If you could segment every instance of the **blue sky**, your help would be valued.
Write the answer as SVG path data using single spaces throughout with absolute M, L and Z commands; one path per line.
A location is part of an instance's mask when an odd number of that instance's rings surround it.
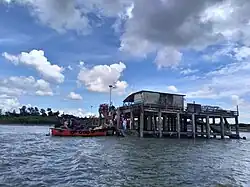
M 250 108 L 248 95 L 250 91 L 249 58 L 250 53 L 248 25 L 240 19 L 250 20 L 250 14 L 244 9 L 250 3 L 240 4 L 235 1 L 214 4 L 201 2 L 197 9 L 192 8 L 192 0 L 189 7 L 183 2 L 168 4 L 164 1 L 156 0 L 154 7 L 141 1 L 125 0 L 119 0 L 107 3 L 107 0 L 82 2 L 73 0 L 59 5 L 53 0 L 36 1 L 32 0 L 16 1 L 0 0 L 0 107 L 6 110 L 12 110 L 24 104 L 68 112 L 80 115 L 90 114 L 90 106 L 94 106 L 92 112 L 97 112 L 98 104 L 109 102 L 108 85 L 112 83 L 117 85 L 112 94 L 113 101 L 116 106 L 121 105 L 123 100 L 129 93 L 144 89 L 187 94 L 187 102 L 194 101 L 207 105 L 219 105 L 228 109 L 235 109 L 238 104 L 242 112 L 241 121 L 248 121 Z M 183 10 L 187 10 L 180 14 L 173 10 Z M 235 11 L 227 11 L 232 9 L 236 7 Z

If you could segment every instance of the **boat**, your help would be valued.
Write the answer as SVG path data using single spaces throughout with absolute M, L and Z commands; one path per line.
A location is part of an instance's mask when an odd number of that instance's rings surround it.
M 108 105 L 106 104 L 101 104 L 100 107 L 99 112 L 103 115 L 104 121 L 103 123 L 98 126 L 94 125 L 93 121 L 92 120 L 94 119 L 90 119 L 81 124 L 79 119 L 76 119 L 72 117 L 69 120 L 69 117 L 60 119 L 59 120 L 57 124 L 56 123 L 54 127 L 50 128 L 50 133 L 48 133 L 52 136 L 75 136 L 86 137 L 107 136 L 112 136 L 116 133 L 116 128 L 108 123 L 110 120 L 108 114 Z M 92 122 L 90 126 L 88 122 Z
M 85 130 L 73 130 L 69 129 L 55 128 L 50 128 L 52 137 L 53 136 L 73 136 L 88 137 L 103 136 L 107 136 L 113 134 L 113 132 L 110 133 L 110 130 L 112 130 L 107 128 L 105 129 L 101 129 Z

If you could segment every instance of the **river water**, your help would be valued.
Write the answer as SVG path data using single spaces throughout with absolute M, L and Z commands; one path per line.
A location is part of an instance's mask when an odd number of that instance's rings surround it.
M 210 187 L 223 186 L 250 186 L 250 133 L 241 134 L 249 138 L 246 140 L 210 140 L 198 139 L 194 140 L 190 139 L 179 139 L 127 138 L 108 137 L 90 138 L 77 138 L 73 137 L 69 138 L 44 136 L 48 131 L 48 127 L 40 126 L 0 126 L 0 187 L 4 186 L 17 187 L 44 186 L 57 187 L 68 187 L 87 186 L 92 187 L 105 186 L 109 187 L 118 186 L 126 186 L 130 187 L 139 186 L 147 186 L 151 187 L 155 186 L 198 187 L 206 186 Z

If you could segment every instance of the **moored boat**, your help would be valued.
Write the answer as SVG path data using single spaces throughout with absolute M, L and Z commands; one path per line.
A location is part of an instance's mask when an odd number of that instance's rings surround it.
M 69 129 L 55 128 L 51 128 L 51 135 L 54 136 L 75 136 L 88 137 L 101 136 L 105 136 L 109 135 L 108 131 L 110 130 L 108 129 L 104 129 L 88 130 L 73 130 Z

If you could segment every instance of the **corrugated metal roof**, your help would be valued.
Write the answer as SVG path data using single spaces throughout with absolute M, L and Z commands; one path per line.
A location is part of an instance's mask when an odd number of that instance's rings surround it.
M 135 92 L 126 97 L 123 101 L 124 102 L 133 102 L 134 100 L 134 95 L 137 94 L 145 92 L 150 93 L 158 93 L 164 95 L 174 95 L 181 96 L 185 96 L 187 95 L 180 94 L 168 93 L 164 92 L 160 92 L 147 90 L 140 90 L 142 91 Z

